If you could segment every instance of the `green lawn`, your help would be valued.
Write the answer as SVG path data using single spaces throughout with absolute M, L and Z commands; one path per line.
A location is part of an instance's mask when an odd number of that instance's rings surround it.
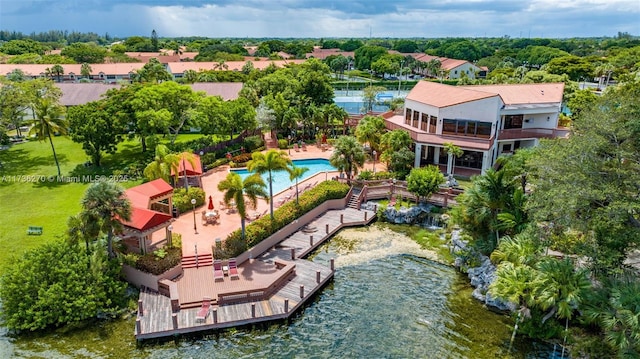
M 22 144 L 17 144 L 6 150 L 0 151 L 0 236 L 0 274 L 7 263 L 9 258 L 14 255 L 19 255 L 30 249 L 64 235 L 68 217 L 77 214 L 80 210 L 80 201 L 90 182 L 79 183 L 50 181 L 49 176 L 57 176 L 57 171 L 49 142 L 30 141 Z M 141 152 L 139 140 L 128 140 L 119 144 L 117 154 L 104 156 L 101 168 L 87 167 L 82 165 L 89 160 L 81 145 L 73 142 L 67 137 L 54 137 L 54 144 L 60 163 L 62 175 L 83 178 L 82 176 L 111 175 L 115 170 L 127 175 L 127 168 L 137 163 L 148 163 L 152 153 L 145 156 Z M 43 226 L 44 230 L 42 235 L 26 235 L 28 226 Z M 192 140 L 202 135 L 196 134 L 178 135 L 177 141 L 182 142 Z M 119 182 L 123 187 L 128 188 L 141 183 L 141 179 Z

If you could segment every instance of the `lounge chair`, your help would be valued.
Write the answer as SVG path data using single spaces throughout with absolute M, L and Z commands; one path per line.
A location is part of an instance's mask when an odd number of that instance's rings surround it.
M 214 282 L 220 280 L 220 281 L 224 281 L 224 272 L 222 267 L 222 261 L 220 260 L 214 260 L 213 266 L 214 274 Z
M 206 297 L 202 299 L 204 300 L 203 301 L 200 309 L 196 315 L 196 321 L 205 321 L 209 314 L 211 305 L 211 298 Z
M 301 145 L 303 151 L 307 151 L 307 147 L 305 143 L 302 143 L 302 147 Z
M 230 279 L 240 279 L 238 272 L 237 264 L 236 259 L 229 259 L 229 265 L 228 263 L 229 271 L 229 275 Z
M 298 144 L 294 144 L 293 147 L 295 151 L 295 152 L 299 152 L 299 148 Z

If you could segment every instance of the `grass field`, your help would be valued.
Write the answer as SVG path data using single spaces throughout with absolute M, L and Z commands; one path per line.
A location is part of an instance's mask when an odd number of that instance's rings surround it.
M 86 181 L 80 183 L 56 181 L 57 171 L 49 142 L 31 141 L 14 145 L 9 150 L 0 150 L 0 274 L 11 256 L 17 255 L 57 238 L 65 235 L 67 218 L 80 212 L 80 201 L 90 182 Z M 90 178 L 95 179 L 96 175 L 110 175 L 115 170 L 121 170 L 138 161 L 144 161 L 139 142 L 134 140 L 120 143 L 116 154 L 105 156 L 101 168 L 86 167 L 82 164 L 90 160 L 80 145 L 64 137 L 54 137 L 54 143 L 63 176 L 72 176 L 81 180 Z M 28 226 L 40 226 L 44 228 L 42 235 L 26 235 Z M 141 183 L 140 179 L 119 182 L 123 187 L 128 188 Z M 201 135 L 179 135 L 177 141 L 181 142 L 191 140 Z

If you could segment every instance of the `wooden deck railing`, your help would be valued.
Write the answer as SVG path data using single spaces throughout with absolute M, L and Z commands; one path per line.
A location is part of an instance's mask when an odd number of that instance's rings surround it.
M 254 287 L 250 290 L 246 290 L 226 292 L 222 292 L 218 294 L 217 303 L 219 305 L 242 302 L 263 300 L 271 296 L 271 294 L 278 290 L 284 282 L 288 281 L 291 277 L 295 275 L 296 264 L 292 262 L 274 261 L 274 263 L 278 269 L 278 278 L 265 287 Z

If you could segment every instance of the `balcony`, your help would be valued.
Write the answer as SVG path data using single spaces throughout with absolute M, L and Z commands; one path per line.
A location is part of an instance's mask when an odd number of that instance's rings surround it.
M 562 138 L 567 137 L 569 133 L 569 129 L 565 128 L 557 128 L 553 129 L 545 128 L 529 128 L 525 129 L 510 129 L 500 130 L 498 137 L 498 141 L 507 140 L 532 139 L 534 138 L 538 139 L 543 138 Z

